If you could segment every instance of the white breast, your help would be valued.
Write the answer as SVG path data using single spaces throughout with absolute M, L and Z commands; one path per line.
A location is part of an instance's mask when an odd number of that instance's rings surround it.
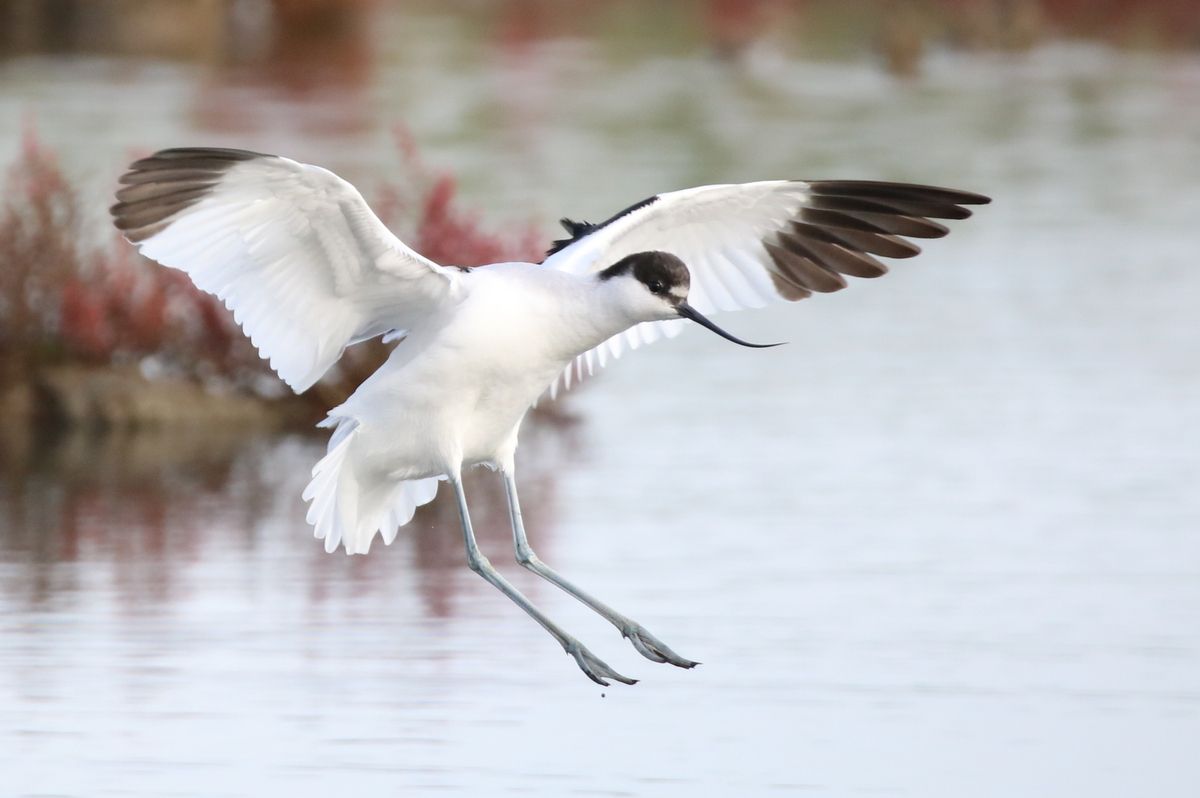
M 331 412 L 331 417 L 351 419 L 372 431 L 365 439 L 362 457 L 395 479 L 440 474 L 457 465 L 511 460 L 516 430 L 526 411 L 572 359 L 616 332 L 626 322 L 604 307 L 596 307 L 591 278 L 551 272 L 529 264 L 508 264 L 472 273 L 463 281 L 467 289 L 460 303 L 399 345 L 387 362 L 342 405 Z

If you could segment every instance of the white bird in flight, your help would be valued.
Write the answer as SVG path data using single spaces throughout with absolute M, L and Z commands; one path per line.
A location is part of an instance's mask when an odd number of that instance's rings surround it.
M 481 464 L 500 472 L 504 483 L 518 562 L 579 600 L 613 624 L 648 659 L 691 669 L 696 663 L 680 656 L 641 625 L 578 588 L 539 559 L 525 537 L 513 464 L 521 421 L 538 398 L 638 346 L 679 332 L 680 319 L 689 319 L 742 346 L 750 346 L 710 322 L 704 313 L 751 308 L 842 289 L 848 276 L 871 278 L 888 271 L 873 255 L 906 259 L 920 250 L 902 237 L 937 238 L 949 232 L 933 219 L 963 219 L 989 198 L 975 193 L 900 182 L 783 180 L 706 186 L 656 195 L 626 208 L 598 225 L 562 219 L 570 237 L 556 242 L 543 263 L 500 263 L 470 269 L 436 264 L 406 246 L 381 223 L 354 187 L 328 170 L 277 156 L 232 149 L 178 148 L 137 160 L 123 176 L 112 211 L 117 228 L 149 258 L 187 273 L 199 288 L 221 298 L 274 371 L 297 393 L 308 389 L 338 360 L 345 347 L 381 335 L 402 339 L 384 364 L 321 423 L 334 431 L 303 495 L 309 503 L 307 518 L 327 550 L 366 554 L 377 533 L 389 544 L 419 506 L 433 500 L 440 480 L 448 481 L 457 501 L 468 565 L 545 627 L 590 679 L 607 686 L 609 678 L 632 684 L 536 608 L 494 568 L 477 546 L 460 477 L 464 468 Z

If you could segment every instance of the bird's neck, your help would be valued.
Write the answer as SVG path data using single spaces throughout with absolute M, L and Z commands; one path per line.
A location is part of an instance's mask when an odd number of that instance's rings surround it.
M 565 334 L 560 338 L 563 349 L 560 354 L 564 359 L 570 359 L 598 346 L 605 341 L 637 324 L 640 320 L 631 315 L 619 292 L 613 288 L 609 282 L 596 279 L 594 275 L 577 276 L 572 275 L 571 279 L 576 281 L 575 290 L 570 291 L 559 306 Z

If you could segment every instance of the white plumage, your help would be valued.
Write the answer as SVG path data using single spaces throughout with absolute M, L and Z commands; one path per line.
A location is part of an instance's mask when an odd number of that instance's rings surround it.
M 443 267 L 412 251 L 386 229 L 352 186 L 329 171 L 285 158 L 241 151 L 203 148 L 166 150 L 136 162 L 122 178 L 113 212 L 116 224 L 146 256 L 187 273 L 198 287 L 221 298 L 274 370 L 298 393 L 320 379 L 349 344 L 380 335 L 403 337 L 386 362 L 322 423 L 334 432 L 303 496 L 309 503 L 307 518 L 328 549 L 365 554 L 377 534 L 389 544 L 419 506 L 433 500 L 440 480 L 450 481 L 458 500 L 469 564 L 546 627 L 591 679 L 627 681 L 551 622 L 500 576 L 476 547 L 459 476 L 463 468 L 483 463 L 502 472 L 508 494 L 518 560 L 607 617 L 649 659 L 692 667 L 642 627 L 578 589 L 536 558 L 525 537 L 513 475 L 519 423 L 540 394 L 568 386 L 629 350 L 679 332 L 683 319 L 691 319 L 741 344 L 705 318 L 704 313 L 752 308 L 843 288 L 846 275 L 874 278 L 887 270 L 872 254 L 909 258 L 920 250 L 899 236 L 938 237 L 947 229 L 929 218 L 967 218 L 963 205 L 988 201 L 978 194 L 916 185 L 857 181 L 776 181 L 700 187 L 651 197 L 596 225 L 562 220 L 572 236 L 557 243 L 543 264 L 505 263 L 467 270 Z

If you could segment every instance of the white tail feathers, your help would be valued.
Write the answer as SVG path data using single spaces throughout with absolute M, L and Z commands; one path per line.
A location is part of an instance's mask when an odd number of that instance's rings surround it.
M 360 475 L 355 472 L 353 460 L 348 457 L 357 436 L 357 422 L 343 419 L 331 438 L 327 453 L 313 469 L 313 477 L 302 496 L 310 504 L 306 520 L 315 527 L 315 537 L 324 540 L 326 552 L 334 552 L 340 543 L 348 554 L 366 554 L 377 533 L 382 536 L 385 545 L 392 543 L 400 527 L 408 523 L 418 507 L 432 501 L 436 494 L 439 479 L 435 477 L 397 482 L 384 480 L 375 475 Z

